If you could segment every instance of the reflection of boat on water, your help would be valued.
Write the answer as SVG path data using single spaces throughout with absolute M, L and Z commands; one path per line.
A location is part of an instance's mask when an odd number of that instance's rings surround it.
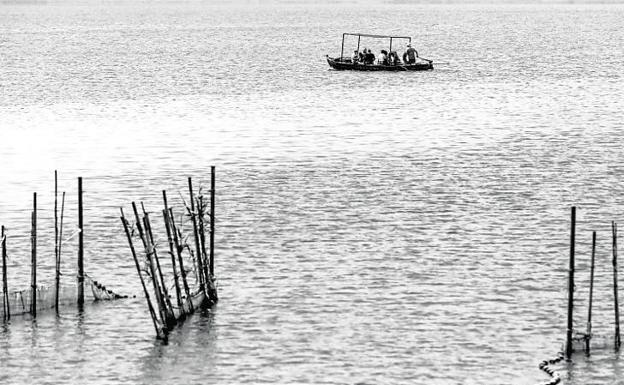
M 393 42 L 397 40 L 408 40 L 408 46 L 411 46 L 411 37 L 382 35 L 376 35 L 349 33 L 343 33 L 340 57 L 333 58 L 326 55 L 327 62 L 331 68 L 338 70 L 375 71 L 412 71 L 433 70 L 433 61 L 431 60 L 419 57 L 416 51 L 416 55 L 411 60 L 404 57 L 404 62 L 399 61 L 383 63 L 378 60 L 375 62 L 364 62 L 358 61 L 354 62 L 350 57 L 344 57 L 345 36 L 358 36 L 357 50 L 359 53 L 361 38 L 366 37 L 381 39 L 389 39 L 389 53 L 395 52 L 392 49 Z

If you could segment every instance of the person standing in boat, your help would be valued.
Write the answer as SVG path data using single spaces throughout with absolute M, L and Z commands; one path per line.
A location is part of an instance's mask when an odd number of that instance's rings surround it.
M 414 64 L 418 55 L 417 51 L 410 45 L 412 44 L 407 44 L 407 49 L 405 53 L 403 55 L 403 61 L 407 64 Z
M 354 50 L 354 52 L 352 58 L 352 62 L 355 64 L 357 64 L 359 60 L 360 56 L 360 55 L 357 50 Z

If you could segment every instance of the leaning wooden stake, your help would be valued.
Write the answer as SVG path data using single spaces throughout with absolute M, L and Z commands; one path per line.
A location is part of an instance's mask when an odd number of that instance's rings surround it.
M 63 192 L 62 195 L 61 210 L 60 223 L 58 231 L 58 246 L 56 262 L 55 271 L 56 274 L 55 279 L 55 293 L 56 309 L 58 314 L 59 299 L 60 291 L 60 277 L 61 273 L 60 269 L 61 265 L 62 245 L 63 224 L 64 218 L 65 192 Z
M 586 354 L 589 355 L 590 353 L 590 341 L 592 336 L 591 332 L 592 328 L 592 314 L 593 292 L 595 262 L 596 235 L 595 230 L 592 234 L 592 249 L 591 258 L 590 281 L 589 300 L 588 307 L 588 311 L 587 330 L 585 339 L 586 347 Z
M 184 247 L 180 245 L 180 241 L 178 235 L 178 231 L 176 226 L 174 217 L 173 212 L 171 208 L 169 208 L 169 216 L 173 238 L 174 243 L 178 259 L 179 266 L 184 290 L 186 295 L 186 301 L 188 305 L 188 311 L 193 312 L 193 307 L 190 290 L 187 280 L 186 273 L 184 266 L 182 254 Z
M 36 261 L 37 231 L 37 197 L 36 193 L 33 193 L 33 210 L 31 216 L 31 222 L 32 226 L 31 233 L 31 316 L 36 317 L 37 294 Z
M 573 328 L 573 303 L 574 281 L 574 265 L 575 243 L 576 210 L 576 207 L 572 207 L 571 212 L 571 224 L 570 247 L 569 273 L 568 286 L 568 307 L 567 324 L 566 347 L 566 357 L 570 360 L 573 350 L 572 340 Z
M 621 344 L 620 333 L 619 304 L 618 301 L 618 293 L 617 270 L 617 226 L 615 222 L 612 222 L 613 246 L 612 250 L 613 256 L 612 262 L 613 266 L 613 277 L 614 285 L 613 283 L 614 293 L 615 321 L 615 338 L 614 342 L 616 351 L 617 349 L 618 351 Z
M 209 238 L 210 266 L 210 275 L 214 277 L 214 250 L 215 216 L 215 166 L 211 166 L 211 178 L 210 201 L 210 227 Z
M 5 230 L 4 226 L 1 226 L 1 233 L 0 237 L 1 241 L 2 265 L 2 272 L 3 294 L 3 308 L 4 320 L 10 320 L 10 306 L 8 289 L 7 268 L 6 255 L 7 257 L 6 248 L 6 237 Z
M 198 225 L 198 235 L 199 233 L 201 251 L 203 263 L 203 270 L 207 287 L 210 281 L 210 276 L 208 268 L 208 256 L 206 251 L 205 240 L 205 231 L 204 220 L 205 206 L 203 200 L 203 196 L 199 196 L 197 199 Z
M 79 230 L 78 237 L 78 275 L 77 279 L 78 291 L 77 302 L 80 307 L 84 304 L 84 241 L 83 237 L 84 233 L 83 218 L 83 198 L 82 181 L 82 177 L 78 177 L 78 224 Z
M 192 180 L 190 176 L 188 179 L 188 183 L 190 198 L 190 213 L 193 226 L 193 233 L 195 246 L 196 256 L 197 270 L 201 288 L 205 292 L 205 278 L 203 272 L 203 266 L 202 255 L 200 247 L 199 238 L 199 233 L 196 212 L 195 213 L 194 195 L 192 185 Z
M 146 286 L 142 275 L 140 266 L 136 252 L 134 248 L 131 235 L 128 227 L 128 223 L 124 216 L 123 209 L 119 209 L 121 210 L 121 216 L 120 218 L 124 227 L 124 228 L 135 264 L 144 292 L 148 306 L 149 311 L 156 331 L 157 338 L 162 339 L 166 338 L 167 334 L 166 329 L 162 328 L 159 328 L 157 318 Z
M 180 315 L 184 315 L 184 310 L 182 300 L 181 289 L 180 291 L 179 280 L 176 265 L 176 254 L 174 250 L 174 244 L 171 229 L 168 206 L 167 208 L 166 192 L 163 189 L 163 196 L 165 209 L 163 211 L 163 216 L 165 224 L 171 259 L 172 264 L 172 268 L 174 276 L 174 283 L 175 287 L 177 304 L 179 309 Z
M 145 233 L 148 241 L 151 247 L 151 257 L 153 257 L 160 282 L 162 292 L 162 296 L 167 313 L 167 326 L 172 327 L 175 325 L 176 321 L 173 308 L 162 272 L 152 232 L 151 223 L 147 212 L 142 203 L 143 216 Z
M 135 217 L 137 230 L 142 241 L 146 255 L 147 262 L 150 273 L 157 304 L 158 306 L 162 324 L 167 326 L 167 313 L 159 283 L 158 282 L 158 275 L 155 268 L 154 263 L 152 263 L 150 243 L 148 241 L 147 236 L 144 232 L 143 229 L 136 205 L 133 201 L 132 203 L 133 210 Z

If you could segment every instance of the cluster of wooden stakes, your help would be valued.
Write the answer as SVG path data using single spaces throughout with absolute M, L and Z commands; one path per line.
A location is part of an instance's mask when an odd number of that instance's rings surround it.
M 193 246 L 187 244 L 185 236 L 176 222 L 173 209 L 168 206 L 166 190 L 162 192 L 164 206 L 162 212 L 167 239 L 175 293 L 175 306 L 167 288 L 153 235 L 153 230 L 149 214 L 141 202 L 142 215 L 140 215 L 136 204 L 132 202 L 136 230 L 143 246 L 145 268 L 142 267 L 133 242 L 134 229 L 132 229 L 121 208 L 121 219 L 141 283 L 156 333 L 157 338 L 166 340 L 169 333 L 175 326 L 196 310 L 209 308 L 218 301 L 217 291 L 214 274 L 214 226 L 215 190 L 215 170 L 214 165 L 211 169 L 211 185 L 209 203 L 200 193 L 195 197 L 191 178 L 188 177 L 189 203 L 185 204 L 187 213 L 191 220 L 192 230 Z M 188 276 L 185 266 L 185 255 L 192 264 L 193 277 Z M 151 281 L 154 297 L 153 301 L 146 281 Z M 208 232 L 208 249 L 206 245 L 206 232 Z M 195 285 L 190 283 L 192 277 Z
M 131 203 L 136 223 L 131 225 L 121 208 L 121 220 L 136 267 L 155 329 L 157 338 L 165 340 L 172 329 L 194 311 L 209 308 L 218 301 L 216 282 L 214 273 L 215 195 L 215 167 L 212 165 L 209 200 L 193 190 L 192 179 L 188 177 L 189 203 L 184 202 L 187 216 L 192 224 L 192 235 L 186 236 L 182 230 L 182 220 L 176 223 L 173 209 L 168 205 L 166 190 L 162 192 L 164 207 L 162 211 L 173 275 L 174 296 L 170 295 L 158 255 L 152 224 L 149 214 L 141 202 L 142 215 L 140 215 L 136 203 Z M 78 228 L 75 233 L 78 239 L 77 286 L 61 287 L 61 252 L 65 203 L 65 192 L 62 193 L 60 220 L 58 214 L 58 176 L 55 170 L 55 198 L 54 209 L 55 231 L 55 282 L 52 288 L 38 285 L 37 280 L 37 193 L 33 193 L 33 209 L 31 213 L 31 283 L 28 289 L 9 291 L 7 275 L 7 236 L 5 227 L 1 226 L 0 243 L 2 270 L 2 317 L 6 323 L 12 315 L 30 314 L 34 318 L 39 310 L 55 308 L 58 313 L 59 303 L 73 303 L 81 309 L 85 301 L 84 282 L 90 284 L 95 300 L 125 298 L 92 279 L 84 272 L 84 233 L 82 177 L 78 178 Z M 132 239 L 138 235 L 144 252 L 141 258 L 137 253 Z M 187 240 L 192 237 L 194 245 L 188 245 Z M 148 289 L 151 280 L 153 297 Z
M 588 311 L 586 331 L 574 333 L 573 313 L 574 307 L 574 297 L 575 249 L 576 215 L 576 207 L 572 207 L 571 212 L 571 225 L 570 248 L 568 289 L 567 322 L 567 329 L 564 356 L 569 360 L 576 348 L 584 351 L 588 356 L 590 353 L 590 343 L 593 336 L 592 331 L 592 309 L 594 278 L 596 239 L 596 232 L 592 232 L 592 244 Z M 612 221 L 612 251 L 613 283 L 615 322 L 614 348 L 617 352 L 621 346 L 620 327 L 618 295 L 617 247 L 617 224 Z

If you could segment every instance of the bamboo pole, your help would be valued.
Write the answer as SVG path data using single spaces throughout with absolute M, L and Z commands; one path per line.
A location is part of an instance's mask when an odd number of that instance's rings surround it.
M 210 281 L 210 276 L 208 268 L 208 256 L 206 250 L 205 243 L 205 235 L 204 216 L 205 208 L 202 195 L 197 198 L 198 225 L 198 233 L 200 238 L 200 242 L 203 264 L 203 268 L 206 286 Z
M 215 183 L 216 185 L 215 176 L 215 166 L 211 166 L 211 178 L 210 201 L 210 231 L 209 235 L 210 239 L 209 249 L 210 255 L 210 275 L 214 277 L 214 246 L 215 224 Z
M 164 304 L 167 311 L 167 315 L 169 323 L 167 324 L 173 326 L 175 323 L 175 316 L 173 311 L 173 307 L 171 303 L 169 294 L 166 285 L 160 264 L 156 249 L 150 220 L 149 215 L 146 211 L 143 203 L 141 203 L 142 209 L 144 216 L 144 224 L 145 232 L 152 249 L 152 255 L 154 260 L 156 264 L 156 269 L 160 280 L 161 288 L 163 294 Z
M 132 238 L 128 227 L 128 223 L 124 216 L 123 209 L 120 209 L 121 213 L 121 219 L 129 244 L 129 245 L 141 283 L 145 295 L 149 310 L 157 336 L 157 338 L 162 339 L 166 338 L 166 329 L 161 330 L 158 326 L 157 316 L 156 315 L 143 277 L 141 273 L 141 270 L 137 255 L 133 245 Z
M 180 315 L 184 314 L 184 310 L 183 307 L 178 275 L 176 267 L 176 262 L 173 239 L 171 232 L 168 210 L 165 203 L 165 208 L 163 211 L 163 216 L 165 223 L 166 230 L 172 264 L 172 268 L 174 276 L 174 280 L 176 295 L 177 304 L 180 311 Z
M 83 206 L 83 200 L 82 177 L 78 177 L 78 225 L 79 229 L 78 238 L 78 274 L 77 281 L 78 289 L 77 302 L 80 308 L 84 303 L 84 241 Z
M 189 306 L 189 311 L 192 312 L 193 311 L 193 307 L 190 290 L 187 280 L 186 273 L 184 266 L 182 252 L 183 248 L 180 243 L 174 217 L 173 212 L 171 208 L 169 208 L 169 216 L 174 243 L 178 259 L 183 286 Z
M 1 225 L 1 233 L 0 237 L 1 241 L 2 265 L 2 272 L 3 294 L 3 317 L 5 321 L 10 320 L 10 304 L 8 290 L 7 268 L 6 255 L 7 257 L 6 248 L 6 240 L 5 227 Z
M 613 257 L 612 261 L 613 267 L 613 281 L 614 297 L 615 319 L 615 349 L 618 350 L 621 344 L 620 331 L 619 304 L 618 299 L 618 292 L 617 269 L 617 225 L 614 221 L 612 223 L 613 245 L 612 249 Z
M 571 222 L 570 245 L 569 275 L 568 284 L 568 307 L 567 324 L 566 347 L 566 355 L 567 359 L 570 359 L 573 351 L 572 339 L 573 329 L 573 304 L 574 282 L 574 265 L 575 243 L 576 212 L 576 207 L 572 207 L 571 212 Z
M 136 205 L 133 201 L 132 203 L 133 211 L 135 216 L 136 224 L 138 232 L 143 244 L 146 255 L 147 264 L 150 271 L 154 292 L 158 306 L 161 319 L 163 325 L 167 325 L 167 313 L 165 309 L 164 301 L 162 297 L 162 293 L 159 286 L 157 275 L 154 265 L 152 261 L 151 251 L 147 240 L 147 236 L 144 232 L 143 229 Z
M 190 198 L 190 213 L 193 226 L 193 232 L 196 254 L 197 268 L 200 286 L 204 292 L 206 287 L 204 286 L 205 278 L 203 275 L 203 262 L 201 256 L 201 251 L 199 241 L 198 229 L 196 213 L 195 211 L 194 196 L 192 185 L 192 181 L 191 177 L 188 177 L 188 183 Z
M 589 301 L 588 308 L 588 312 L 587 329 L 585 343 L 586 341 L 586 354 L 589 355 L 590 353 L 590 341 L 592 336 L 591 332 L 592 328 L 592 315 L 593 293 L 595 263 L 596 236 L 596 232 L 593 231 L 592 236 L 592 252 L 591 257 L 590 280 Z
M 166 191 L 162 189 L 164 209 L 163 212 L 163 216 L 165 223 L 166 230 L 173 270 L 177 304 L 180 310 L 180 315 L 184 314 L 182 299 L 179 283 L 179 279 L 176 267 L 176 260 L 174 250 L 174 245 L 172 236 L 171 231 L 171 226 L 169 216 L 169 212 Z
M 55 265 L 55 302 L 54 306 L 58 314 L 59 294 L 59 273 L 58 269 L 59 263 L 59 251 L 58 253 L 59 245 L 59 236 L 58 213 L 58 174 L 56 169 L 54 172 L 54 215 L 55 237 L 54 245 Z
M 37 310 L 36 307 L 37 303 L 37 299 L 36 266 L 36 261 L 37 231 L 37 196 L 36 191 L 33 195 L 33 210 L 31 214 L 31 226 L 32 224 L 31 233 L 31 316 L 36 317 Z
M 157 254 L 153 239 L 149 234 L 151 234 L 151 225 L 149 219 L 149 217 L 146 213 L 143 218 L 144 226 L 146 230 L 146 239 L 148 246 L 148 256 L 155 261 L 156 271 L 157 277 L 160 276 L 161 284 L 161 298 L 163 299 L 163 303 L 165 316 L 165 324 L 167 328 L 171 328 L 176 324 L 176 319 L 173 310 L 160 268 Z M 154 267 L 153 262 L 150 266 Z
M 65 193 L 64 191 L 62 194 L 60 224 L 58 234 L 58 247 L 56 263 L 55 269 L 56 275 L 55 280 L 56 304 L 57 314 L 58 312 L 59 301 L 60 287 L 60 277 L 61 273 L 60 269 L 61 265 L 62 245 L 63 224 L 64 220 Z

